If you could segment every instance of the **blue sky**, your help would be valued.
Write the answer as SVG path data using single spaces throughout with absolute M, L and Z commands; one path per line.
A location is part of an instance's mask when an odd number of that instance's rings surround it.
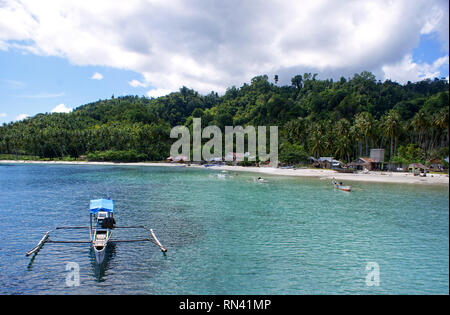
M 295 74 L 307 72 L 318 73 L 321 78 L 348 76 L 366 70 L 371 71 L 381 80 L 389 79 L 402 83 L 449 75 L 448 26 L 448 2 L 440 0 L 418 1 L 396 0 L 369 0 L 354 2 L 325 0 L 314 2 L 305 2 L 294 0 L 260 0 L 256 6 L 248 2 L 224 1 L 193 1 L 134 0 L 126 4 L 100 0 L 91 3 L 67 0 L 54 1 L 6 0 L 0 4 L 0 123 L 13 121 L 40 113 L 55 111 L 69 111 L 78 106 L 114 95 L 143 95 L 155 97 L 177 90 L 184 85 L 206 94 L 213 90 L 222 93 L 231 85 L 240 86 L 256 75 L 267 74 L 272 78 L 274 74 L 279 74 L 281 84 L 288 84 Z
M 445 52 L 435 33 L 431 34 L 423 35 L 421 37 L 420 44 L 413 51 L 413 57 L 414 61 L 421 63 L 426 62 L 431 64 L 437 59 L 445 54 Z M 443 66 L 440 70 L 443 72 L 441 73 L 445 78 L 448 74 L 448 64 L 446 68 Z
M 0 123 L 7 122 L 14 120 L 21 114 L 26 114 L 32 116 L 38 113 L 51 112 L 58 104 L 63 104 L 68 108 L 72 108 L 101 99 L 111 98 L 112 95 L 146 95 L 147 88 L 129 86 L 128 81 L 142 77 L 137 73 L 132 71 L 116 69 L 111 67 L 79 66 L 70 64 L 67 60 L 59 57 L 44 57 L 31 54 L 24 54 L 18 51 L 0 51 L 0 67 L 1 71 L 0 82 L 0 112 L 7 115 L 0 115 Z M 95 73 L 99 73 L 104 77 L 100 80 L 91 78 Z

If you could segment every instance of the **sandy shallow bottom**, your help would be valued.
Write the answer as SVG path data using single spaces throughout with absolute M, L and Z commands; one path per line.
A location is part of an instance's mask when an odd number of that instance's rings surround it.
M 429 174 L 425 177 L 414 176 L 412 173 L 380 172 L 340 173 L 332 170 L 320 169 L 285 169 L 269 167 L 253 167 L 231 166 L 212 166 L 207 169 L 224 170 L 235 172 L 251 172 L 270 175 L 287 176 L 318 177 L 322 179 L 335 179 L 341 181 L 353 181 L 376 182 L 414 184 L 426 184 L 449 185 L 449 176 L 446 174 Z M 44 164 L 55 165 L 59 164 L 80 165 L 118 165 L 141 166 L 183 167 L 192 168 L 204 168 L 204 166 L 196 165 L 188 165 L 169 163 L 122 163 L 106 162 L 52 161 L 32 161 L 0 160 L 0 163 L 7 164 Z

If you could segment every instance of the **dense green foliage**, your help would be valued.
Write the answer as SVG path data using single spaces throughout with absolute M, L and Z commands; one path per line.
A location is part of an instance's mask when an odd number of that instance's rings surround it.
M 216 125 L 222 128 L 228 125 L 280 126 L 280 160 L 289 163 L 302 162 L 309 156 L 331 156 L 348 161 L 360 156 L 368 156 L 371 148 L 386 148 L 386 158 L 398 161 L 411 160 L 425 161 L 430 158 L 448 156 L 449 134 L 448 116 L 449 86 L 446 80 L 428 80 L 402 85 L 388 80 L 384 82 L 376 81 L 375 76 L 367 71 L 348 79 L 342 78 L 338 81 L 317 79 L 315 75 L 308 73 L 293 77 L 291 86 L 278 86 L 270 82 L 267 76 L 258 76 L 240 88 L 230 87 L 222 97 L 213 92 L 205 96 L 185 87 L 178 92 L 154 99 L 144 97 L 128 96 L 102 100 L 78 107 L 71 113 L 39 114 L 31 118 L 0 126 L 0 154 L 28 155 L 44 158 L 80 157 L 84 155 L 93 160 L 135 161 L 150 160 L 162 160 L 169 155 L 170 147 L 174 140 L 169 137 L 171 127 L 178 125 L 192 126 L 192 118 L 202 117 L 202 126 Z

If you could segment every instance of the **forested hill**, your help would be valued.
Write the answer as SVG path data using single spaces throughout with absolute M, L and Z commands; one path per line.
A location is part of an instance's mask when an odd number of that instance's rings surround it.
M 202 117 L 202 126 L 216 125 L 222 128 L 229 125 L 279 125 L 280 161 L 292 163 L 304 161 L 308 156 L 331 156 L 348 161 L 360 156 L 367 156 L 370 148 L 386 148 L 386 158 L 402 162 L 419 161 L 424 162 L 432 157 L 448 157 L 449 133 L 448 117 L 449 105 L 449 83 L 445 80 L 429 80 L 403 85 L 390 81 L 378 82 L 372 73 L 364 72 L 348 79 L 332 80 L 320 80 L 310 73 L 295 76 L 290 86 L 277 86 L 277 76 L 273 80 L 265 76 L 258 76 L 240 88 L 230 87 L 222 97 L 213 92 L 207 95 L 201 95 L 195 91 L 184 87 L 178 92 L 154 99 L 135 96 L 126 96 L 102 100 L 81 106 L 70 113 L 42 114 L 0 127 L 0 154 L 18 156 L 36 156 L 40 158 L 76 158 L 87 155 L 90 160 L 120 160 L 125 161 L 148 160 L 163 160 L 169 155 L 170 147 L 174 140 L 169 137 L 171 127 L 178 125 L 191 126 L 193 117 Z

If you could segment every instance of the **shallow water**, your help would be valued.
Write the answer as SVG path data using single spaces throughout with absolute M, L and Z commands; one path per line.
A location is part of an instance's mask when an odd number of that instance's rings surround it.
M 270 181 L 263 184 L 252 181 L 257 174 L 240 173 L 235 177 L 220 178 L 217 171 L 202 169 L 122 166 L 12 165 L 0 165 L 0 294 L 299 294 L 449 294 L 449 187 L 441 187 L 393 184 L 351 183 L 353 191 L 349 193 L 334 190 L 329 181 L 312 178 L 264 177 Z M 26 258 L 24 254 L 35 245 L 46 231 L 60 225 L 87 225 L 89 200 L 108 196 L 115 200 L 115 215 L 118 225 L 145 225 L 152 228 L 168 252 L 165 256 L 151 243 L 119 243 L 110 247 L 104 264 L 98 268 L 88 244 L 70 245 L 46 244 L 34 259 Z M 59 231 L 50 237 L 56 240 L 89 239 L 87 231 Z M 80 286 L 68 286 L 66 280 L 71 274 L 65 269 L 68 262 L 77 263 L 80 269 Z M 376 262 L 379 267 L 379 286 L 367 286 L 367 262 Z M 113 239 L 139 238 L 149 236 L 127 230 L 114 230 Z

